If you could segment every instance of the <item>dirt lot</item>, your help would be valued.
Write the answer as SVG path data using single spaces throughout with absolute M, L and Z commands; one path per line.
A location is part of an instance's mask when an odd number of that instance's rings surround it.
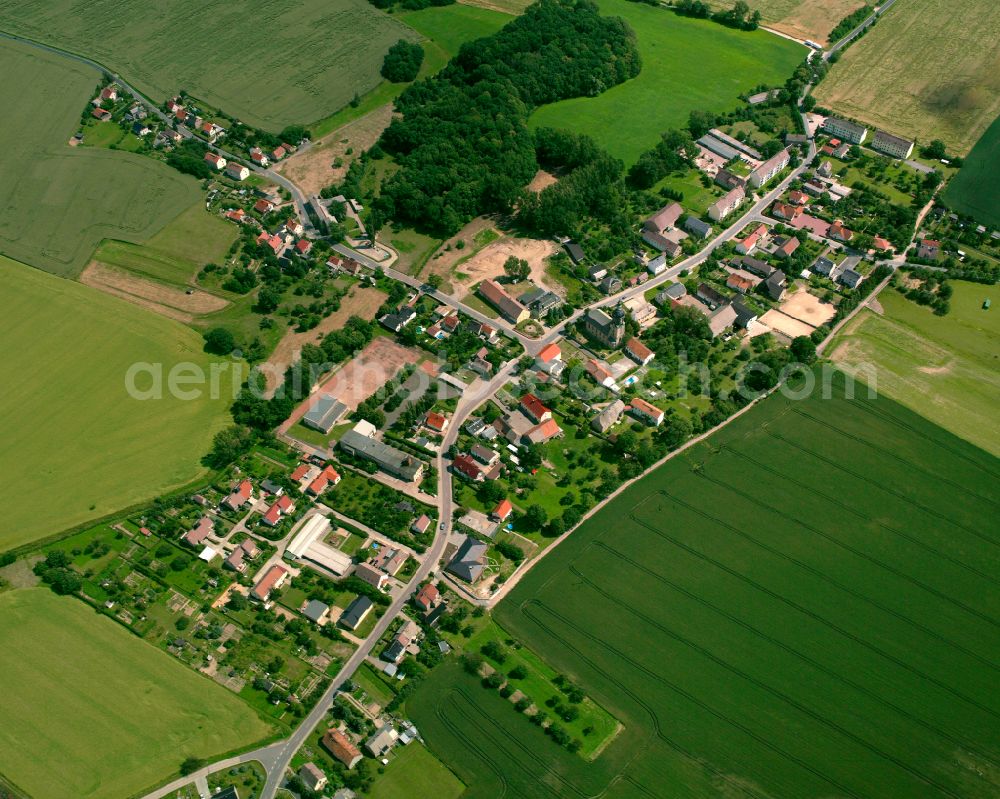
M 776 333 L 782 334 L 790 338 L 810 335 L 814 328 L 811 326 L 797 319 L 786 315 L 780 311 L 772 309 L 768 311 L 760 318 L 760 322 L 772 329 Z
M 450 259 L 443 257 L 429 262 L 431 272 L 442 275 L 451 288 L 451 293 L 460 296 L 470 292 L 473 287 L 482 280 L 504 276 L 503 263 L 512 255 L 528 261 L 531 268 L 530 281 L 563 296 L 566 289 L 549 279 L 545 273 L 545 260 L 559 249 L 555 242 L 525 238 L 503 237 L 488 244 L 466 261 L 459 263 L 461 253 Z
M 80 282 L 181 322 L 189 323 L 198 316 L 222 310 L 229 304 L 226 300 L 204 291 L 193 289 L 188 292 L 145 279 L 97 261 L 91 261 L 80 276 Z
M 275 169 L 295 183 L 308 195 L 318 195 L 322 188 L 342 180 L 351 161 L 362 152 L 370 148 L 389 124 L 392 116 L 392 104 L 386 104 L 351 122 L 334 131 L 305 150 L 280 163 Z M 336 158 L 342 158 L 343 164 L 339 167 L 333 167 Z M 346 155 L 347 149 L 352 149 L 352 155 Z
M 418 362 L 423 356 L 419 351 L 406 348 L 385 337 L 376 337 L 365 349 L 331 376 L 316 393 L 327 393 L 340 400 L 352 411 L 368 397 L 388 382 L 405 364 Z M 278 430 L 284 433 L 305 414 L 313 399 L 309 398 L 299 406 Z
M 800 290 L 789 296 L 781 305 L 779 310 L 784 314 L 806 323 L 814 328 L 827 322 L 834 317 L 836 310 L 832 304 L 824 303 L 818 298 L 804 289 Z
M 267 391 L 268 397 L 275 390 L 288 366 L 296 360 L 303 346 L 308 343 L 317 343 L 328 333 L 341 328 L 350 316 L 357 316 L 367 319 L 373 319 L 377 310 L 385 300 L 387 295 L 378 289 L 367 287 L 355 287 L 347 297 L 343 298 L 340 309 L 324 318 L 316 328 L 302 333 L 290 331 L 285 334 L 266 363 L 261 366 L 267 377 Z
M 864 4 L 863 0 L 804 0 L 785 17 L 768 26 L 799 39 L 808 39 L 821 43 L 825 43 L 830 32 L 839 22 Z

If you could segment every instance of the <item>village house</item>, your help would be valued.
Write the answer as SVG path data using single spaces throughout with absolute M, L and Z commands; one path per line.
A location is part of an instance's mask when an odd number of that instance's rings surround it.
M 488 548 L 486 544 L 474 538 L 467 536 L 446 566 L 446 570 L 460 579 L 471 584 L 477 582 L 485 568 Z
M 554 419 L 549 418 L 529 429 L 522 437 L 522 443 L 538 444 L 542 444 L 563 434 L 562 430 Z
M 513 512 L 513 506 L 509 499 L 505 498 L 498 503 L 491 513 L 491 517 L 497 522 L 502 523 L 506 521 Z
M 299 239 L 295 245 L 295 250 L 297 254 L 304 257 L 308 256 L 312 248 L 312 242 L 306 239 Z
M 233 491 L 223 502 L 226 506 L 235 511 L 240 509 L 252 498 L 252 483 L 248 480 L 244 478 Z
M 269 603 L 270 597 L 272 592 L 281 588 L 288 578 L 289 572 L 282 566 L 276 564 L 271 566 L 266 573 L 257 583 L 252 590 L 253 597 L 266 605 Z
M 736 244 L 736 252 L 742 255 L 746 255 L 751 253 L 759 246 L 763 246 L 767 241 L 769 233 L 768 226 L 761 224 Z
M 431 524 L 430 518 L 425 514 L 421 514 L 418 518 L 414 520 L 410 527 L 411 532 L 417 535 L 421 535 L 425 533 Z M 387 548 L 383 548 L 384 551 Z
M 105 121 L 109 120 L 112 116 L 110 112 L 105 109 L 99 107 L 94 109 L 91 113 L 93 117 L 100 121 Z
M 550 343 L 541 349 L 535 359 L 535 368 L 540 371 L 557 378 L 566 366 L 562 360 L 562 353 L 557 343 Z
M 306 492 L 313 496 L 318 497 L 324 493 L 329 487 L 337 485 L 341 479 L 340 475 L 331 465 L 327 465 L 308 485 Z
M 417 316 L 416 312 L 411 306 L 403 305 L 394 312 L 385 314 L 379 321 L 386 328 L 395 333 L 399 332 L 413 321 Z
M 239 208 L 235 209 L 230 209 L 225 212 L 224 216 L 232 221 L 239 223 L 244 223 L 246 216 L 246 214 L 243 208 Z
M 306 787 L 310 791 L 319 793 L 323 791 L 328 782 L 327 776 L 312 762 L 307 762 L 298 770 L 298 777 Z
M 363 595 L 358 595 L 348 606 L 338 620 L 338 624 L 348 630 L 353 631 L 359 627 L 375 606 L 370 598 Z
M 798 190 L 792 190 L 788 196 L 790 204 L 797 206 L 805 206 L 809 201 L 809 196 L 803 192 Z
M 685 221 L 684 226 L 687 231 L 701 239 L 707 239 L 711 234 L 713 229 L 711 225 L 703 221 L 696 216 L 690 215 Z
M 777 241 L 777 246 L 773 253 L 775 257 L 782 259 L 789 258 L 799 248 L 800 244 L 798 239 L 790 236 Z
M 781 270 L 777 270 L 769 276 L 765 282 L 765 287 L 772 300 L 779 301 L 783 297 L 787 281 L 785 273 Z
M 496 282 L 488 279 L 483 281 L 479 284 L 478 291 L 481 296 L 501 313 L 508 322 L 515 324 L 522 322 L 529 317 L 529 311 L 523 304 L 513 297 Z
M 662 423 L 665 417 L 664 411 L 654 406 L 650 403 L 640 398 L 636 397 L 631 402 L 629 409 L 632 414 L 642 421 L 649 425 L 658 426 Z
M 707 213 L 710 218 L 715 221 L 720 221 L 724 219 L 737 209 L 745 199 L 746 195 L 745 190 L 741 187 L 735 187 L 709 207 Z
M 200 519 L 197 525 L 185 534 L 183 540 L 191 546 L 198 546 L 202 544 L 207 537 L 213 533 L 214 529 L 214 523 L 211 518 L 205 516 Z
M 473 482 L 480 482 L 484 480 L 485 476 L 483 471 L 471 456 L 465 453 L 461 453 L 452 460 L 452 470 L 462 477 Z
M 529 418 L 537 424 L 552 418 L 551 410 L 544 405 L 533 393 L 527 393 L 520 398 L 519 405 L 521 411 Z
M 294 504 L 288 495 L 282 495 L 268 508 L 262 518 L 262 523 L 270 527 L 277 526 L 284 516 L 294 511 Z
M 227 160 L 217 153 L 213 152 L 207 152 L 204 157 L 204 161 L 217 170 L 221 170 L 225 168 L 227 164 Z
M 388 576 L 367 563 L 361 563 L 357 565 L 354 576 L 381 592 L 389 582 Z
M 255 203 L 253 207 L 254 211 L 262 215 L 270 213 L 274 208 L 274 204 L 269 200 L 265 198 L 260 198 Z
M 829 226 L 827 237 L 845 243 L 850 241 L 853 237 L 854 233 L 845 226 L 839 219 Z
M 269 234 L 264 230 L 257 236 L 256 243 L 259 245 L 268 247 L 275 255 L 279 255 L 284 250 L 285 244 L 282 238 L 276 234 Z
M 436 432 L 440 433 L 445 431 L 449 424 L 448 418 L 442 414 L 432 410 L 427 412 L 424 419 L 424 426 Z
M 727 287 L 745 295 L 751 292 L 762 280 L 741 270 L 735 270 L 728 275 L 726 283 Z
M 581 247 L 576 242 L 568 241 L 563 246 L 567 254 L 575 265 L 581 264 L 585 259 L 585 255 Z
M 707 317 L 712 338 L 716 338 L 727 330 L 736 322 L 737 314 L 732 304 L 727 302 L 714 310 Z
M 934 260 L 938 258 L 940 254 L 940 242 L 936 240 L 926 239 L 921 239 L 917 248 L 917 257 L 924 259 Z
M 697 290 L 696 296 L 711 308 L 713 309 L 727 303 L 727 298 L 713 287 L 706 283 L 700 283 Z
M 585 365 L 585 370 L 599 385 L 613 390 L 617 390 L 617 386 L 613 374 L 606 366 L 595 359 L 590 359 Z
M 654 276 L 658 275 L 665 271 L 667 267 L 666 254 L 662 252 L 660 255 L 648 261 L 645 266 L 649 275 Z
M 802 207 L 776 201 L 772 207 L 772 216 L 778 219 L 789 221 L 793 221 L 804 212 Z
M 252 147 L 249 151 L 250 159 L 257 165 L 265 168 L 269 166 L 270 160 L 268 156 L 258 147 Z
M 435 585 L 428 583 L 421 588 L 413 597 L 414 605 L 424 612 L 428 612 L 434 608 L 440 601 L 440 593 Z
M 738 187 L 745 188 L 747 182 L 745 177 L 737 175 L 725 168 L 720 168 L 716 174 L 714 182 L 721 187 L 727 190 L 727 191 Z

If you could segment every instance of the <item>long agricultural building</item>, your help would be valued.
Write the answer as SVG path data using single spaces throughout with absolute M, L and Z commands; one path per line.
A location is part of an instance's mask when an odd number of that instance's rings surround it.
M 340 577 L 348 571 L 352 563 L 350 556 L 324 542 L 324 538 L 333 529 L 330 520 L 325 516 L 317 514 L 310 517 L 285 549 L 284 557 L 291 561 L 301 560 L 310 561 L 331 572 Z

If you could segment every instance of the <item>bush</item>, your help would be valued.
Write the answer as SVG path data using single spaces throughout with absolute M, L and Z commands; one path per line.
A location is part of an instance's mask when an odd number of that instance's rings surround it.
M 400 39 L 397 43 L 391 46 L 385 55 L 380 74 L 387 80 L 396 83 L 410 82 L 416 79 L 424 58 L 424 50 L 419 44 Z

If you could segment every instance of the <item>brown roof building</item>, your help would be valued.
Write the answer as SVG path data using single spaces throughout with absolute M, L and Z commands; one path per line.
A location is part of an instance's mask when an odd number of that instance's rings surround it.
M 362 758 L 360 750 L 339 730 L 330 728 L 322 737 L 321 743 L 332 755 L 349 769 L 353 768 Z

